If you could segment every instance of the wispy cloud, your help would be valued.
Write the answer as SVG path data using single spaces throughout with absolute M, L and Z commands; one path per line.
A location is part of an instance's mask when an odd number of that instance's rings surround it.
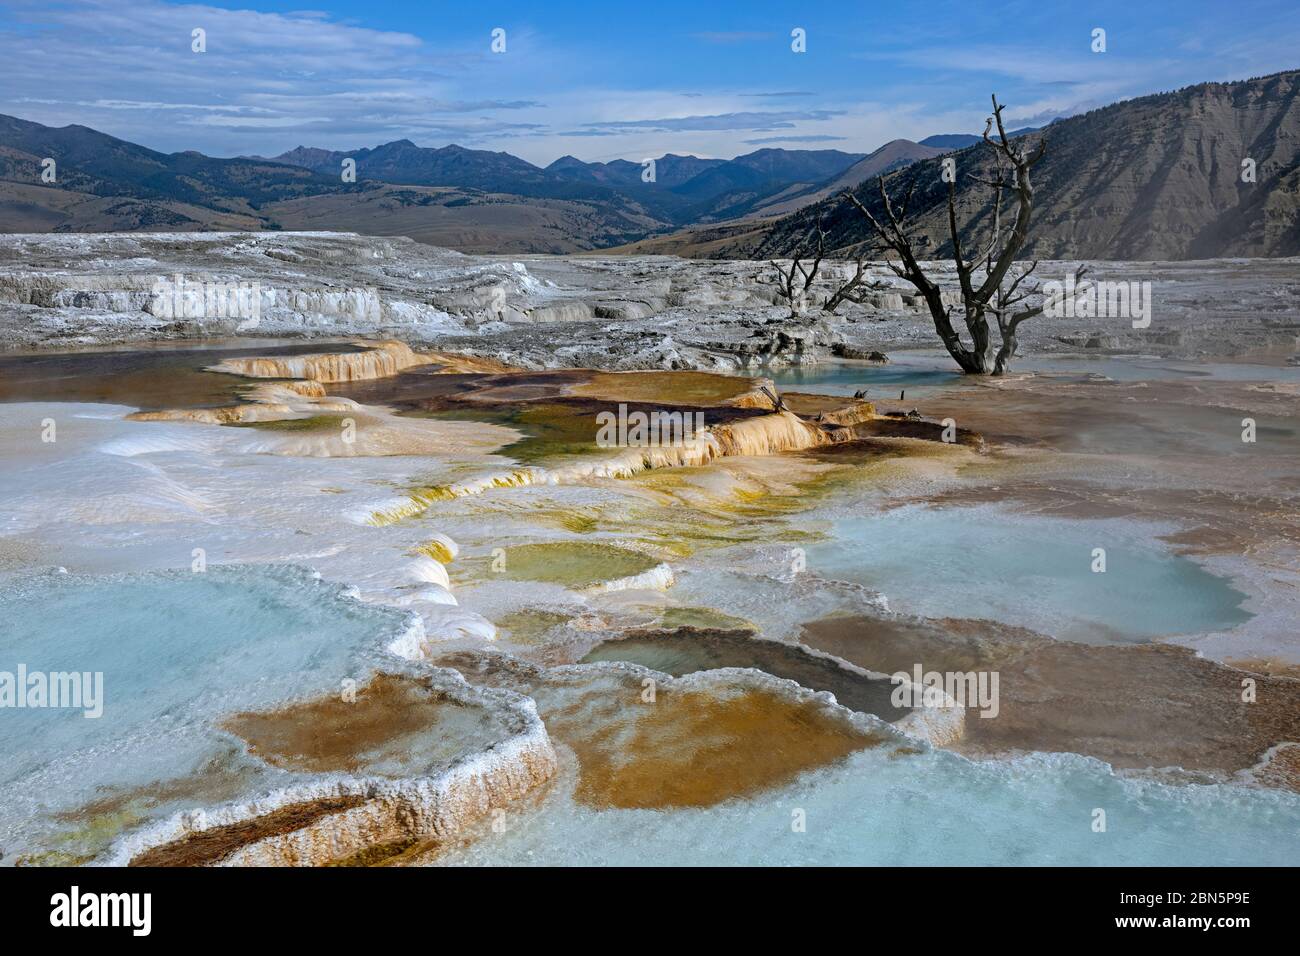
M 405 138 L 433 147 L 451 143 L 511 151 L 543 165 L 568 152 L 587 159 L 642 158 L 668 152 L 727 157 L 767 143 L 844 143 L 846 148 L 868 153 L 890 139 L 979 130 L 993 89 L 1008 105 L 1008 122 L 1031 125 L 1124 98 L 1207 80 L 1230 79 L 1295 67 L 1300 35 L 1291 0 L 1241 0 L 1233 11 L 1204 8 L 1188 14 L 1186 0 L 1099 0 L 1112 44 L 1104 56 L 1088 52 L 1088 32 L 1040 5 L 1020 0 L 1016 32 L 959 0 L 900 5 L 881 20 L 863 20 L 811 5 L 798 11 L 811 42 L 807 55 L 791 52 L 784 19 L 772 20 L 761 10 L 714 10 L 693 0 L 659 0 L 652 17 L 638 7 L 607 6 L 596 22 L 589 4 L 552 0 L 537 13 L 501 12 L 509 53 L 491 53 L 488 17 L 471 5 L 409 5 L 397 21 L 386 12 L 322 0 L 320 11 L 264 12 L 273 0 L 238 0 L 237 9 L 163 0 L 0 0 L 0 111 L 52 125 L 83 124 L 158 149 L 272 155 L 298 144 L 345 150 Z M 191 52 L 191 30 L 206 30 L 207 53 Z
M 803 143 L 811 143 L 844 141 L 847 137 L 827 134 L 823 135 L 809 134 L 807 135 L 793 135 L 765 137 L 742 140 L 746 145 L 759 145 L 788 142 Z
M 646 129 L 663 131 L 738 130 L 762 131 L 793 127 L 796 122 L 808 121 L 821 122 L 843 115 L 844 110 L 810 110 L 803 111 L 737 112 L 708 115 L 697 115 L 633 120 L 611 121 L 586 124 L 590 127 L 609 129 Z
M 0 29 L 0 57 L 6 64 L 5 97 L 27 117 L 52 124 L 80 123 L 151 145 L 194 148 L 192 129 L 204 130 L 202 146 L 211 152 L 263 152 L 267 134 L 303 130 L 325 137 L 319 145 L 342 147 L 361 145 L 349 139 L 375 127 L 380 116 L 389 139 L 449 128 L 475 138 L 518 130 L 521 124 L 492 117 L 495 112 L 543 112 L 546 106 L 533 98 L 461 97 L 458 75 L 467 75 L 490 51 L 451 50 L 432 57 L 419 36 L 337 22 L 325 13 L 283 14 L 164 3 L 157 0 L 68 0 L 57 5 L 18 0 L 9 4 L 15 17 Z M 195 28 L 205 30 L 206 52 L 194 52 L 190 42 Z M 473 122 L 446 123 L 440 117 L 480 113 Z

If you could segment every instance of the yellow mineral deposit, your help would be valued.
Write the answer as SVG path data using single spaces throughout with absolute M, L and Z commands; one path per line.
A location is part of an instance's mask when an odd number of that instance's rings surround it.
M 426 487 L 410 492 L 405 500 L 389 504 L 369 515 L 368 522 L 379 526 L 417 516 L 435 502 L 482 494 L 491 490 L 542 485 L 567 485 L 602 479 L 628 479 L 647 471 L 705 466 L 728 456 L 769 456 L 851 441 L 855 438 L 851 430 L 841 426 L 822 426 L 804 420 L 787 410 L 717 425 L 679 444 L 623 448 L 605 457 L 593 457 L 554 468 L 522 467 L 451 484 Z
M 384 341 L 372 343 L 360 343 L 364 348 L 354 352 L 324 353 L 293 356 L 231 357 L 211 367 L 210 371 L 219 372 L 253 378 L 272 378 L 305 379 L 322 383 L 349 382 L 392 376 L 406 369 L 436 363 L 436 358 L 415 352 L 405 343 L 397 341 Z
M 291 381 L 259 384 L 244 392 L 245 402 L 235 405 L 212 407 L 178 408 L 134 412 L 126 416 L 131 421 L 191 421 L 209 424 L 229 424 L 275 422 L 320 415 L 330 412 L 346 413 L 359 411 L 360 405 L 349 399 L 328 397 L 321 383 L 310 381 Z
M 585 381 L 571 386 L 567 390 L 570 395 L 599 398 L 611 401 L 659 403 L 680 406 L 700 406 L 727 405 L 742 407 L 771 408 L 771 400 L 761 392 L 759 386 L 768 381 L 702 372 L 682 371 L 670 373 L 633 371 L 629 372 L 596 372 Z

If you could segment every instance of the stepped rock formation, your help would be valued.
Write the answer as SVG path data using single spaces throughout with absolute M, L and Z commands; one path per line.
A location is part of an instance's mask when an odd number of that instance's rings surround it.
M 380 676 L 375 681 L 400 681 L 423 690 L 431 700 L 454 707 L 484 709 L 507 723 L 508 733 L 483 749 L 460 756 L 426 776 L 400 777 L 366 774 L 363 754 L 358 773 L 321 775 L 317 780 L 287 787 L 245 802 L 182 813 L 118 840 L 103 865 L 311 866 L 369 861 L 367 853 L 390 853 L 418 842 L 441 842 L 461 836 L 473 825 L 544 785 L 556 772 L 556 755 L 533 702 L 517 695 L 471 687 L 456 672 L 440 670 L 431 675 L 407 678 Z M 284 720 L 310 719 L 327 701 L 298 706 L 303 717 L 292 717 L 294 708 L 286 709 Z M 292 731 L 300 736 L 320 737 L 319 729 L 307 724 Z M 353 732 L 349 717 L 332 736 L 347 738 Z M 338 758 L 330 753 L 312 764 L 330 765 Z M 366 748 L 378 747 L 382 742 L 366 739 Z M 290 755 L 291 764 L 303 758 Z
M 625 479 L 647 470 L 705 465 L 719 458 L 744 455 L 765 456 L 854 440 L 853 431 L 841 424 L 823 426 L 809 422 L 786 410 L 714 426 L 698 435 L 673 444 L 628 447 L 610 455 L 555 468 L 524 467 L 449 485 L 420 489 L 357 517 L 365 523 L 386 525 L 421 513 L 436 501 L 481 494 L 490 489 L 536 485 L 559 485 L 604 478 Z M 844 419 L 868 420 L 875 414 L 872 404 L 860 401 Z
M 321 383 L 305 380 L 261 384 L 245 393 L 250 402 L 227 406 L 162 409 L 135 412 L 125 416 L 130 421 L 191 421 L 209 424 L 227 424 L 283 421 L 328 412 L 356 412 L 361 407 L 351 399 L 327 397 Z
M 385 341 L 366 345 L 364 351 L 272 357 L 228 358 L 208 370 L 256 378 L 296 378 L 322 383 L 349 382 L 390 376 L 409 368 L 435 363 L 433 358 L 413 352 L 404 342 Z
M 332 234 L 176 234 L 0 236 L 0 352 L 192 338 L 400 339 L 450 371 L 489 374 L 507 369 L 702 370 L 712 372 L 809 364 L 934 344 L 934 331 L 923 302 L 880 262 L 866 268 L 874 291 L 860 303 L 842 303 L 832 315 L 817 306 L 855 272 L 855 263 L 825 260 L 811 293 L 813 308 L 797 319 L 777 299 L 773 267 L 765 262 L 643 257 L 480 259 L 399 240 Z M 1061 342 L 1102 352 L 1123 350 L 1193 359 L 1208 346 L 1242 353 L 1293 346 L 1296 334 L 1290 313 L 1296 264 L 1291 259 L 1184 263 L 1091 263 L 1090 277 L 1111 282 L 1151 282 L 1157 302 L 1149 329 L 1107 316 L 1029 322 L 1020 328 L 1022 355 L 1060 348 Z M 221 315 L 173 318 L 152 314 L 152 285 L 176 274 L 203 287 L 234 281 L 259 286 L 264 301 L 256 324 Z M 958 296 L 955 270 L 941 259 L 924 264 L 949 303 Z M 1058 279 L 1078 264 L 1042 261 L 1035 276 Z

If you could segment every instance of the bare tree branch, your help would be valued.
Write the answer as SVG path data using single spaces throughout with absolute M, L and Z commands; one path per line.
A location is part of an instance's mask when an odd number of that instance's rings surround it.
M 1010 309 L 1036 292 L 1023 284 L 1037 269 L 1037 262 L 1012 273 L 1026 242 L 1035 199 L 1029 169 L 1046 154 L 1046 137 L 1040 137 L 1032 149 L 1024 138 L 1012 139 L 1007 133 L 1003 117 L 1004 106 L 994 96 L 982 139 L 992 152 L 994 173 L 987 179 L 968 174 L 965 179 L 992 190 L 987 243 L 981 246 L 968 234 L 975 256 L 968 260 L 958 213 L 959 198 L 956 177 L 948 184 L 946 199 L 947 222 L 952 254 L 961 295 L 963 320 L 971 340 L 968 348 L 953 327 L 954 307 L 945 301 L 940 287 L 928 277 L 917 256 L 916 249 L 927 237 L 910 238 L 906 216 L 918 178 L 915 172 L 908 176 L 904 199 L 896 205 L 882 176 L 878 177 L 879 215 L 849 191 L 844 194 L 865 218 L 885 251 L 884 262 L 894 274 L 912 284 L 926 301 L 940 339 L 965 372 L 1002 374 L 1015 349 L 1015 331 L 1020 323 L 1045 310 L 1049 304 L 1027 307 L 1013 314 Z M 1003 204 L 1009 193 L 1016 210 L 1008 232 L 1003 225 Z M 1001 340 L 996 356 L 989 329 L 989 314 L 996 320 Z M 983 279 L 975 285 L 975 269 L 983 266 Z M 836 296 L 835 305 L 849 296 Z
M 772 388 L 770 388 L 766 385 L 761 385 L 760 389 L 772 402 L 774 411 L 779 412 L 787 411 L 783 398 Z
M 820 216 L 816 224 L 817 238 L 815 256 L 809 269 L 805 268 L 797 249 L 787 271 L 775 260 L 768 260 L 777 271 L 777 284 L 780 295 L 788 302 L 791 317 L 801 316 L 806 306 L 807 293 L 816 280 L 824 254 L 825 236 Z M 802 281 L 801 285 L 797 284 L 795 277 L 797 271 Z
M 870 292 L 886 290 L 892 288 L 887 283 L 868 279 L 865 267 L 865 257 L 859 256 L 856 260 L 856 268 L 854 276 L 838 288 L 823 304 L 823 311 L 833 313 L 842 302 L 847 301 L 862 304 Z

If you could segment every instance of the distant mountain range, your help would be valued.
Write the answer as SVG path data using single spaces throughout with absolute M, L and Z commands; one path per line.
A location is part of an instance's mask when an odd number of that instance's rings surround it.
M 921 140 L 919 144 L 950 152 L 983 142 L 981 135 L 969 134 L 941 134 L 927 137 Z M 1015 137 L 1039 131 L 1042 127 L 1023 127 L 1008 131 L 1008 136 Z
M 1208 83 L 1120 102 L 1016 135 L 1047 138 L 1047 153 L 1033 171 L 1036 203 L 1024 256 L 1048 259 L 1188 259 L 1241 256 L 1270 257 L 1300 255 L 1300 71 L 1290 71 L 1238 82 Z M 624 250 L 725 258 L 775 258 L 805 247 L 820 220 L 828 247 L 845 256 L 860 250 L 873 234 L 864 216 L 837 196 L 830 196 L 778 220 L 690 229 L 633 244 Z M 909 230 L 933 257 L 950 254 L 946 190 L 938 157 L 913 162 L 887 178 L 890 194 L 900 197 L 913 187 Z M 958 174 L 963 241 L 968 249 L 987 231 L 991 210 L 989 191 L 970 181 L 994 176 L 988 147 L 980 141 L 952 152 Z M 854 194 L 879 216 L 884 213 L 875 179 L 856 185 Z M 955 136 L 930 138 L 930 144 L 960 142 Z M 1253 182 L 1243 178 L 1243 163 L 1253 171 Z
M 453 145 L 439 148 L 420 147 L 405 139 L 368 149 L 339 152 L 300 147 L 273 158 L 275 162 L 301 166 L 323 175 L 337 176 L 345 159 L 355 160 L 358 178 L 402 185 L 449 187 L 541 199 L 602 203 L 628 214 L 643 213 L 665 226 L 743 216 L 772 196 L 813 188 L 861 160 L 864 156 L 833 150 L 762 149 L 728 161 L 667 154 L 654 160 L 653 179 L 646 181 L 647 166 L 621 159 L 608 163 L 587 163 L 567 155 L 542 169 L 507 153 L 472 150 Z
M 74 231 L 191 228 L 258 228 L 257 206 L 334 190 L 335 183 L 309 170 L 267 161 L 244 159 L 213 159 L 194 152 L 163 154 L 78 125 L 53 128 L 0 114 L 0 230 L 48 232 L 64 227 Z M 44 159 L 54 158 L 55 185 L 42 182 Z
M 822 222 L 831 249 L 851 254 L 869 237 L 864 219 L 838 196 L 852 188 L 864 203 L 879 203 L 873 179 L 884 174 L 898 193 L 914 184 L 914 231 L 941 255 L 949 243 L 939 157 L 951 152 L 961 177 L 989 177 L 987 149 L 974 134 L 941 134 L 916 142 L 897 139 L 868 154 L 828 150 L 763 149 L 727 160 L 667 154 L 654 160 L 654 180 L 647 183 L 644 164 L 622 160 L 596 164 L 565 155 L 543 169 L 507 153 L 450 146 L 421 148 L 407 139 L 345 152 L 301 146 L 275 157 L 212 158 L 196 152 L 165 154 L 78 125 L 56 128 L 0 115 L 0 232 L 251 229 L 343 230 L 405 237 L 479 253 L 573 252 L 597 249 L 720 257 L 769 257 L 789 254 Z M 1184 258 L 1239 255 L 1300 254 L 1300 70 L 1235 83 L 1210 83 L 1123 102 L 1011 135 L 1048 138 L 1048 154 L 1034 171 L 1038 201 L 1026 254 L 1047 258 Z M 963 188 L 963 218 L 971 231 L 984 227 L 989 213 L 980 189 Z M 43 160 L 56 160 L 56 182 L 42 181 Z M 1255 182 L 1242 182 L 1242 160 L 1254 162 Z M 344 160 L 355 161 L 356 182 L 343 182 Z
M 863 155 L 832 150 L 763 149 L 726 161 L 668 154 L 655 160 L 653 180 L 645 182 L 640 162 L 586 163 L 567 155 L 543 169 L 509 154 L 451 146 L 428 148 L 403 140 L 346 152 L 301 146 L 275 157 L 211 158 L 195 152 L 163 154 L 81 126 L 53 127 L 0 115 L 0 230 L 13 232 L 247 229 L 336 229 L 383 235 L 407 235 L 418 240 L 475 252 L 573 252 L 616 245 L 689 224 L 742 217 L 779 198 L 789 212 L 804 194 L 813 202 L 817 188 L 863 159 Z M 53 184 L 42 181 L 42 160 L 54 158 L 57 175 Z M 343 162 L 355 162 L 356 182 L 343 182 Z

